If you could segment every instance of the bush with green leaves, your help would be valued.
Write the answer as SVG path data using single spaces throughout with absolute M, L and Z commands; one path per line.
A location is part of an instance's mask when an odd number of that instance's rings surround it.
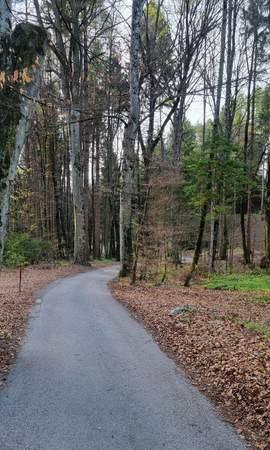
M 4 258 L 4 264 L 9 267 L 24 266 L 31 264 L 35 264 L 44 261 L 49 261 L 53 259 L 53 247 L 52 242 L 43 240 L 30 238 L 27 234 L 13 233 L 8 236 L 5 247 Z

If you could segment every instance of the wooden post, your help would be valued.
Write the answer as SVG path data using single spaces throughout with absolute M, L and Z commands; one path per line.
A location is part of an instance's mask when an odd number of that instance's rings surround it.
M 20 266 L 19 271 L 19 293 L 21 293 L 22 283 L 22 273 L 23 269 L 22 266 Z

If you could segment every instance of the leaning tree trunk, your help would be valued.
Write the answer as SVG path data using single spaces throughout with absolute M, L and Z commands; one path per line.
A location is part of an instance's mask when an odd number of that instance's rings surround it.
M 2 265 L 3 258 L 4 244 L 6 233 L 7 218 L 9 201 L 9 169 L 10 159 L 6 145 L 6 140 L 1 139 L 0 148 L 0 265 Z M 0 0 L 0 29 L 1 49 L 4 48 L 4 44 L 7 36 L 9 36 L 11 31 L 11 0 Z M 9 125 L 5 123 L 3 125 L 1 120 L 1 126 L 5 125 L 5 128 Z M 1 71 L 6 69 L 6 67 L 0 67 Z M 0 89 L 3 90 L 3 85 Z
M 122 277 L 127 275 L 132 271 L 133 256 L 132 233 L 132 197 L 134 189 L 134 171 L 136 159 L 135 148 L 135 142 L 138 130 L 140 110 L 139 89 L 139 57 L 140 37 L 141 21 L 143 10 L 144 0 L 133 0 L 132 9 L 131 43 L 130 54 L 130 107 L 128 123 L 125 128 L 123 141 L 122 145 L 123 149 L 122 174 L 122 178 L 120 200 L 120 248 L 121 272 Z
M 10 193 L 15 177 L 20 155 L 30 128 L 30 122 L 32 114 L 32 105 L 28 102 L 24 102 L 24 105 L 21 106 L 21 111 L 25 111 L 22 116 L 17 127 L 16 133 L 15 146 L 14 150 L 10 158 L 9 168 L 7 173 L 5 179 L 1 180 L 4 189 L 1 190 L 0 195 L 0 264 L 2 264 L 3 259 L 4 245 L 6 236 L 9 206 Z
M 45 52 L 47 37 L 45 33 L 38 27 L 34 25 L 25 23 L 17 25 L 10 36 L 10 28 L 11 2 L 6 2 L 0 1 L 0 30 L 1 48 L 5 50 L 7 56 L 6 61 L 1 60 L 5 67 L 0 67 L 0 69 L 5 71 L 6 77 L 9 81 L 9 86 L 4 85 L 1 89 L 1 94 L 2 100 L 6 100 L 11 103 L 11 109 L 16 112 L 13 114 L 5 114 L 4 123 L 0 124 L 4 127 L 1 138 L 0 159 L 1 166 L 0 171 L 0 265 L 2 265 L 5 239 L 6 237 L 9 206 L 9 199 L 17 168 L 21 152 L 25 143 L 30 128 L 35 102 L 39 92 L 40 82 Z M 28 79 L 26 83 L 19 79 L 15 83 L 12 79 L 12 71 L 9 65 L 9 55 L 11 51 L 16 55 L 18 63 L 17 74 L 28 69 Z M 22 46 L 18 47 L 17 42 L 24 42 L 27 40 L 29 48 L 23 49 Z M 20 48 L 23 52 L 20 58 Z M 7 8 L 8 12 L 4 9 Z

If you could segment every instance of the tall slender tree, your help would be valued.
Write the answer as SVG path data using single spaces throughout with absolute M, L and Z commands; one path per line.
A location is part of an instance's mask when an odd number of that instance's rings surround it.
M 139 80 L 140 76 L 139 67 L 140 34 L 141 28 L 144 0 L 133 0 L 132 7 L 131 39 L 130 50 L 130 67 L 129 74 L 130 90 L 129 94 L 130 104 L 128 121 L 125 127 L 122 145 L 123 149 L 122 164 L 122 174 L 120 200 L 120 247 L 121 275 L 125 276 L 131 272 L 133 259 L 132 226 L 132 203 L 134 196 L 134 190 L 135 186 L 134 179 L 134 173 L 136 158 L 135 147 L 135 143 L 138 131 L 140 116 L 140 87 Z

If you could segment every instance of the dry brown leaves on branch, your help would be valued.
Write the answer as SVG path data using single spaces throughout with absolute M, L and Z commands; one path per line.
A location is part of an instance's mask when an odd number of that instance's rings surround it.
M 143 284 L 131 286 L 125 281 L 111 283 L 111 287 L 115 297 L 133 311 L 134 315 L 148 327 L 162 349 L 166 351 L 184 368 L 196 384 L 220 405 L 223 412 L 234 423 L 239 434 L 249 439 L 257 449 L 263 450 L 270 449 L 270 340 L 265 339 L 254 332 L 248 331 L 241 326 L 241 321 L 251 320 L 260 322 L 270 325 L 270 304 L 250 304 L 244 300 L 245 294 L 216 291 L 211 291 L 201 288 L 195 288 L 187 289 L 167 286 L 151 287 Z M 190 305 L 190 311 L 174 316 L 169 315 L 173 308 L 183 305 Z

